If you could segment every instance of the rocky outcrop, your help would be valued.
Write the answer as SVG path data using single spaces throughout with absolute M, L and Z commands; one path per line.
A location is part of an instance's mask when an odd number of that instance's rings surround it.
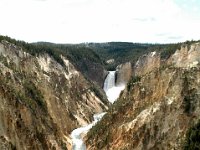
M 115 60 L 114 59 L 110 59 L 106 61 L 107 64 L 111 64 L 115 62 Z
M 200 58 L 200 43 L 196 43 L 190 46 L 186 45 L 184 45 L 180 48 L 182 49 L 176 51 L 174 55 L 172 55 L 172 56 L 168 61 L 168 65 L 171 65 L 182 68 L 190 68 L 199 66 Z
M 1 41 L 0 46 L 0 106 L 0 149 L 67 149 L 65 148 L 71 149 L 71 140 L 70 134 L 72 130 L 78 127 L 91 122 L 92 120 L 92 115 L 107 109 L 107 107 L 94 92 L 95 91 L 91 85 L 83 76 L 80 72 L 76 70 L 72 64 L 65 57 L 60 56 L 64 63 L 62 66 L 47 54 L 33 56 L 23 50 L 23 49 L 5 41 Z
M 148 54 L 141 56 L 136 63 L 134 67 L 134 75 L 137 76 L 145 75 L 145 74 L 150 72 L 155 69 L 160 67 L 160 55 L 159 53 L 155 51 L 156 52 L 152 52 Z
M 145 149 L 183 149 L 186 134 L 189 128 L 200 119 L 200 98 L 199 94 L 200 90 L 200 70 L 198 57 L 200 57 L 199 52 L 199 44 L 197 43 L 183 49 L 179 50 L 167 60 L 167 62 L 160 67 L 159 58 L 150 58 L 152 64 L 146 64 L 151 66 L 145 66 L 146 61 L 141 62 L 141 57 L 137 65 L 143 68 L 137 68 L 136 76 L 131 79 L 123 93 L 113 106 L 97 125 L 93 127 L 87 135 L 86 144 L 87 142 L 87 149 L 92 150 L 100 149 L 104 150 L 127 149 L 140 150 Z M 149 55 L 144 57 L 144 59 L 151 57 Z M 147 71 L 143 69 L 147 67 Z
M 129 62 L 122 64 L 118 66 L 117 65 L 116 72 L 116 85 L 118 86 L 126 84 L 129 80 L 132 74 L 132 67 L 130 62 Z

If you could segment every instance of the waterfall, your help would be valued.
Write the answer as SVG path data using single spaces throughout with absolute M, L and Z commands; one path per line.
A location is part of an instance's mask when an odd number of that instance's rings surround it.
M 115 75 L 116 71 L 109 71 L 109 73 L 106 78 L 104 84 L 104 90 L 106 93 L 108 99 L 111 103 L 115 103 L 114 102 L 119 96 L 121 91 L 124 90 L 125 86 L 124 84 L 119 86 L 116 86 L 115 83 Z
M 105 92 L 109 90 L 109 89 L 114 87 L 115 85 L 115 75 L 116 71 L 109 71 L 109 73 L 106 78 L 104 82 L 104 88 L 103 88 Z

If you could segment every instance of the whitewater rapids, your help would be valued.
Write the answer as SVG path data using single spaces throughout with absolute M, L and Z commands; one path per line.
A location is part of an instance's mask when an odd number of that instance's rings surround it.
M 82 139 L 81 135 L 87 133 L 92 127 L 93 126 L 107 113 L 105 112 L 97 114 L 96 113 L 93 117 L 94 121 L 90 124 L 87 125 L 76 129 L 72 131 L 71 135 L 72 139 L 72 144 L 73 142 L 72 149 L 75 150 L 86 150 L 86 147 Z

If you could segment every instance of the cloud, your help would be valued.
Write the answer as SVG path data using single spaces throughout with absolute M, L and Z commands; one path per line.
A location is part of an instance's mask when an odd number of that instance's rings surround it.
M 35 1 L 37 1 L 44 2 L 48 0 L 32 0 Z
M 41 41 L 46 41 L 60 43 L 98 42 L 117 41 L 142 42 L 164 43 L 169 42 L 176 42 L 181 40 L 200 39 L 200 34 L 197 32 L 200 25 L 200 18 L 198 18 L 198 13 L 190 13 L 183 8 L 181 2 L 188 2 L 185 0 L 155 0 L 151 1 L 147 0 L 17 0 L 1 0 L 0 11 L 1 16 L 0 33 L 2 34 L 11 36 L 18 39 L 30 42 Z M 191 5 L 195 7 L 200 5 Z M 181 38 L 172 38 L 174 37 L 183 37 Z
M 148 17 L 150 18 L 134 18 L 131 20 L 136 21 L 143 22 L 156 21 L 156 18 L 152 17 Z
M 161 37 L 169 35 L 171 33 L 159 33 L 154 36 L 156 36 Z
M 182 36 L 169 36 L 168 39 L 172 40 L 176 40 L 181 39 L 184 37 Z

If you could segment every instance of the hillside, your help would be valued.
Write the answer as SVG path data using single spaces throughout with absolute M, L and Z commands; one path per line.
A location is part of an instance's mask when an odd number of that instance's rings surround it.
M 125 149 L 200 149 L 198 140 L 200 112 L 199 98 L 200 83 L 199 85 L 200 73 L 199 59 L 200 55 L 200 43 L 187 44 L 183 44 L 181 49 L 177 50 L 171 57 L 166 60 L 161 60 L 161 57 L 159 53 L 149 53 L 139 59 L 134 67 L 134 75 L 127 85 L 126 88 L 119 98 L 108 111 L 108 112 L 97 125 L 91 129 L 85 138 L 88 150 L 92 150 L 100 149 L 104 150 Z
M 32 49 L 33 46 L 23 42 L 11 43 L 1 38 L 0 47 L 0 109 L 0 149 L 71 149 L 71 144 L 70 133 L 76 128 L 91 122 L 93 114 L 106 110 L 108 102 L 104 99 L 98 90 L 93 87 L 95 86 L 85 78 L 64 55 L 59 55 L 45 47 L 41 52 L 35 54 L 35 50 L 41 50 L 39 49 Z
M 164 59 L 168 58 L 170 55 L 174 53 L 176 49 L 180 48 L 180 44 L 182 43 L 172 44 L 153 44 L 137 43 L 117 42 L 111 42 L 107 43 L 91 43 L 87 44 L 87 47 L 89 47 L 93 49 L 101 58 L 104 62 L 105 66 L 108 70 L 115 70 L 116 67 L 122 63 L 131 62 L 132 65 L 134 65 L 138 58 L 143 55 L 150 52 L 156 51 L 161 53 L 161 58 Z
M 102 87 L 106 74 L 107 76 L 107 71 L 105 70 L 103 62 L 99 56 L 90 48 L 84 47 L 86 46 L 67 44 L 57 44 L 45 42 L 31 43 L 27 43 L 23 41 L 18 41 L 9 37 L 4 36 L 0 36 L 0 41 L 5 40 L 23 48 L 23 50 L 29 53 L 34 56 L 41 54 L 47 53 L 48 54 L 52 57 L 59 63 L 64 66 L 64 63 L 60 56 L 61 55 L 65 57 L 73 64 L 76 69 L 80 71 L 91 84 L 92 84 L 101 91 L 101 95 L 103 93 L 99 87 Z

